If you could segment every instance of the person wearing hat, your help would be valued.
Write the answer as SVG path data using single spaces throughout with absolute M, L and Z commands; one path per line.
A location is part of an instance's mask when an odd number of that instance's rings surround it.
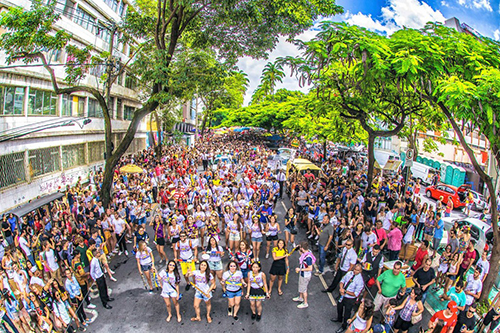
M 457 323 L 457 314 L 458 309 L 457 305 L 455 301 L 450 301 L 448 304 L 446 309 L 436 312 L 431 318 L 429 324 L 429 329 L 434 329 L 437 323 L 440 319 L 445 323 L 440 333 L 452 333 Z

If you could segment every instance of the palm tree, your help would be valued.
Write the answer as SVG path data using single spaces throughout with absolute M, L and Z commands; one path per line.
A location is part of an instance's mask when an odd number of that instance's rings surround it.
M 282 83 L 282 80 L 285 75 L 281 64 L 269 62 L 267 63 L 262 72 L 261 78 L 261 83 L 254 92 L 252 99 L 252 104 L 262 102 L 266 96 L 274 95 L 275 88 L 278 82 Z

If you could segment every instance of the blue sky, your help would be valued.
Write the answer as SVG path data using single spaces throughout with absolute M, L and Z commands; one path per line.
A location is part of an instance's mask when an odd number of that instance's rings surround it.
M 335 21 L 345 21 L 351 24 L 358 25 L 383 34 L 389 34 L 405 26 L 411 28 L 419 28 L 429 21 L 437 21 L 442 22 L 446 19 L 454 17 L 474 28 L 481 34 L 500 41 L 500 0 L 337 0 L 337 4 L 341 5 L 344 9 L 344 14 L 330 18 Z M 258 84 L 262 69 L 268 61 L 274 61 L 277 57 L 298 55 L 298 50 L 282 38 L 274 51 L 270 53 L 268 60 L 258 60 L 250 58 L 242 58 L 238 64 L 241 70 L 247 73 L 250 81 L 250 85 L 245 98 L 245 105 L 249 102 L 252 94 Z M 293 90 L 307 90 L 307 88 L 300 88 L 294 78 L 286 77 L 278 88 L 285 88 Z M 303 33 L 298 39 L 308 40 L 314 37 L 316 33 L 313 29 Z

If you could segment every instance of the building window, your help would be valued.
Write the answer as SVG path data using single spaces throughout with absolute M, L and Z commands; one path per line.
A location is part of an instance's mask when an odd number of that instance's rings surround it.
M 92 142 L 88 143 L 88 161 L 89 163 L 93 163 L 98 162 L 104 160 L 105 144 L 102 140 L 101 142 Z
M 95 30 L 96 22 L 96 18 L 94 17 L 89 13 L 82 9 L 82 8 L 78 7 L 76 11 L 76 16 L 75 14 L 74 22 L 78 24 L 84 28 L 85 29 L 93 33 Z
M 123 119 L 126 120 L 132 120 L 135 110 L 135 108 L 130 106 L 124 106 L 124 112 Z
M 89 97 L 88 104 L 88 117 L 103 118 L 103 112 L 101 107 L 97 100 L 90 98 Z
M 73 104 L 73 96 L 66 94 L 62 96 L 62 105 L 61 116 L 72 116 Z
M 5 155 L 0 156 L 0 188 L 3 188 L 12 185 L 24 182 L 26 181 L 25 169 L 24 164 L 24 153 L 20 152 L 16 153 Z
M 23 115 L 24 104 L 25 88 L 21 87 L 4 87 L 0 86 L 0 115 Z
M 85 164 L 85 144 L 78 144 L 74 145 L 62 146 L 62 162 L 63 170 L 69 169 L 78 166 Z
M 74 17 L 73 16 L 75 4 L 75 2 L 71 0 L 66 0 L 63 13 L 66 16 L 70 18 Z
M 77 99 L 78 103 L 78 105 L 77 116 L 81 117 L 85 116 L 85 98 L 83 97 L 74 97 Z
M 28 154 L 30 176 L 35 177 L 50 173 L 57 171 L 60 171 L 60 162 L 59 147 L 53 147 L 49 148 L 30 150 Z
M 45 91 L 32 88 L 30 88 L 29 98 L 28 103 L 28 115 L 56 115 L 57 105 L 57 95 L 49 91 Z
M 129 74 L 126 74 L 125 83 L 125 87 L 131 89 L 135 89 L 137 84 L 136 79 L 135 77 Z

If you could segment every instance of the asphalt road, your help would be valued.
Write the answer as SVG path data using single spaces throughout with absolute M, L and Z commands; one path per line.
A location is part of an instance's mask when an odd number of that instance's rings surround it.
M 195 315 L 193 307 L 194 291 L 183 292 L 183 297 L 180 302 L 182 322 L 177 324 L 175 313 L 171 322 L 166 323 L 167 312 L 159 290 L 150 295 L 144 288 L 137 267 L 135 258 L 122 256 L 113 258 L 110 265 L 116 273 L 117 282 L 106 281 L 112 290 L 112 297 L 116 299 L 111 304 L 114 309 L 108 310 L 103 308 L 97 297 L 93 302 L 97 307 L 98 316 L 89 327 L 89 332 L 108 333 L 118 329 L 122 332 L 161 332 L 167 330 L 171 332 L 233 332 L 237 331 L 268 332 L 301 332 L 316 331 L 321 328 L 326 329 L 330 332 L 335 332 L 340 325 L 329 320 L 336 315 L 336 308 L 333 299 L 338 298 L 337 293 L 332 297 L 320 292 L 324 287 L 320 279 L 313 276 L 309 285 L 309 308 L 299 310 L 291 299 L 297 295 L 298 275 L 293 272 L 298 265 L 299 254 L 295 252 L 290 259 L 290 272 L 288 284 L 283 286 L 284 296 L 278 296 L 275 284 L 271 299 L 264 301 L 262 321 L 258 322 L 251 320 L 250 301 L 242 300 L 238 322 L 227 316 L 227 300 L 222 297 L 222 291 L 219 284 L 212 300 L 212 323 L 208 324 L 205 319 L 206 309 L 202 303 L 201 310 L 202 322 L 191 322 L 190 318 Z M 283 228 L 284 206 L 289 207 L 290 203 L 287 198 L 277 203 L 276 208 L 281 228 Z M 273 259 L 264 259 L 265 247 L 263 242 L 260 256 L 263 269 L 267 276 Z M 421 321 L 426 326 L 433 312 L 428 306 Z M 300 229 L 295 243 L 305 239 L 305 231 Z M 330 283 L 334 275 L 329 271 L 323 277 L 326 283 Z M 169 247 L 166 251 L 169 258 L 173 258 L 172 251 Z M 464 216 L 459 210 L 452 214 L 457 217 Z M 164 269 L 166 264 L 157 265 L 157 269 Z M 182 278 L 181 288 L 182 292 L 186 283 Z M 413 327 L 409 333 L 418 332 L 417 327 Z M 379 322 L 381 314 L 377 314 L 375 322 Z M 423 197 L 423 201 L 436 202 Z M 227 255 L 223 260 L 225 265 L 228 260 Z M 156 255 L 154 244 L 150 245 Z M 151 226 L 147 231 L 152 235 Z M 284 239 L 284 232 L 279 236 Z M 127 244 L 130 250 L 132 244 Z

